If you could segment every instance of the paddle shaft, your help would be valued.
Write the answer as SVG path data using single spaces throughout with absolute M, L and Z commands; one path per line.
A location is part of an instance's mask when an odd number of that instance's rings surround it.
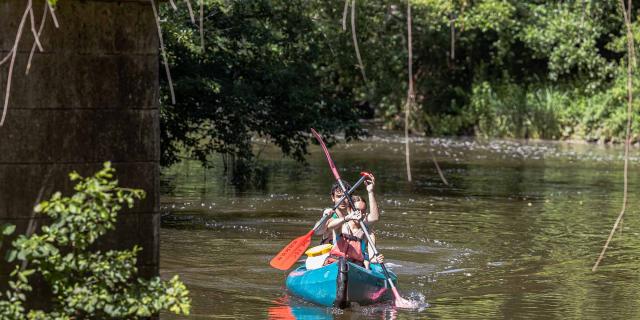
M 373 252 L 373 257 L 375 257 L 379 255 L 379 253 L 376 248 L 374 243 L 371 238 L 370 234 L 364 222 L 363 221 L 360 225 L 363 231 L 368 243 L 371 248 Z M 396 288 L 384 263 L 381 262 L 380 264 L 391 287 L 395 290 Z

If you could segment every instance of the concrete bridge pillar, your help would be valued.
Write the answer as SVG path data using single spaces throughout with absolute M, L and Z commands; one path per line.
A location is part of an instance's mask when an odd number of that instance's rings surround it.
M 60 27 L 56 29 L 49 15 L 40 39 L 45 52 L 35 52 L 29 74 L 25 75 L 28 58 L 34 41 L 28 19 L 19 47 L 13 74 L 10 103 L 4 126 L 0 127 L 0 223 L 17 224 L 17 233 L 24 233 L 32 220 L 41 226 L 43 218 L 33 217 L 33 208 L 37 201 L 47 199 L 54 191 L 73 192 L 66 173 L 75 170 L 86 176 L 101 168 L 104 161 L 113 161 L 121 186 L 145 189 L 148 197 L 133 209 L 121 213 L 116 231 L 103 238 L 99 247 L 106 249 L 125 249 L 137 244 L 144 248 L 138 259 L 142 276 L 158 275 L 159 261 L 159 137 L 158 42 L 153 13 L 149 1 L 127 0 L 59 0 L 56 11 Z M 1 0 L 0 8 L 0 61 L 10 52 L 27 0 Z M 0 67 L 0 102 L 3 102 L 9 67 L 7 63 Z M 34 15 L 38 29 L 45 4 L 44 0 L 34 0 Z M 0 283 L 6 283 L 8 263 L 0 262 Z M 7 245 L 6 241 L 0 253 L 3 262 Z

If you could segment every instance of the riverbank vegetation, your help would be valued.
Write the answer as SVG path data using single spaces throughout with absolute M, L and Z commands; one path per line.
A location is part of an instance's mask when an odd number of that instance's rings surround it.
M 162 309 L 178 314 L 188 314 L 190 309 L 189 292 L 177 276 L 166 282 L 157 277 L 148 280 L 138 276 L 137 255 L 144 249 L 136 246 L 129 250 L 110 250 L 103 252 L 96 250 L 95 241 L 115 228 L 118 212 L 125 206 L 132 207 L 135 201 L 145 197 L 144 191 L 119 187 L 113 176 L 115 170 L 106 162 L 104 168 L 90 177 L 82 177 L 75 172 L 70 174 L 71 180 L 77 182 L 74 188 L 75 194 L 69 197 L 56 193 L 48 200 L 36 205 L 35 212 L 50 219 L 49 223 L 41 227 L 39 232 L 18 235 L 12 243 L 12 248 L 7 251 L 7 260 L 15 267 L 9 277 L 8 290 L 0 295 L 0 319 L 130 319 L 147 318 L 158 314 Z M 45 292 L 50 299 L 48 304 L 43 301 L 34 301 L 31 296 L 34 282 L 37 289 L 37 296 L 42 297 Z M 10 225 L 2 225 L 0 238 L 11 235 L 15 228 Z
M 185 151 L 204 161 L 210 153 L 221 152 L 237 159 L 252 160 L 251 138 L 258 136 L 278 145 L 285 154 L 301 160 L 306 151 L 308 128 L 314 126 L 329 135 L 340 132 L 350 139 L 362 134 L 358 119 L 372 117 L 382 119 L 386 129 L 402 128 L 407 87 L 406 2 L 366 1 L 326 2 L 261 0 L 257 1 L 205 1 L 202 13 L 203 33 L 201 37 L 197 14 L 192 21 L 188 10 L 174 10 L 167 4 L 161 9 L 164 33 L 178 103 L 170 104 L 167 86 L 163 83 L 162 129 L 163 163 L 175 163 L 178 148 Z M 616 142 L 622 140 L 625 132 L 626 68 L 625 28 L 618 1 L 604 1 L 414 0 L 413 5 L 413 57 L 416 103 L 410 121 L 411 131 L 432 136 L 470 136 L 584 140 L 591 142 Z M 362 64 L 358 60 L 354 47 L 359 46 Z

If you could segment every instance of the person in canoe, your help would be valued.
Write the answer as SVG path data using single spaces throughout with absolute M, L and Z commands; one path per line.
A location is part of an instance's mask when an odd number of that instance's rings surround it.
M 373 250 L 370 245 L 364 240 L 362 241 L 363 247 L 364 263 L 365 269 L 373 269 L 379 272 L 383 272 L 381 270 L 380 263 L 384 263 L 384 257 L 382 254 L 378 254 L 378 256 L 375 256 Z M 362 198 L 358 196 L 353 197 L 354 204 L 357 210 L 359 210 L 362 214 L 366 215 L 366 202 Z M 376 237 L 374 232 L 369 227 L 370 238 L 375 245 L 376 242 Z
M 320 244 L 335 244 L 337 239 L 335 231 L 328 229 L 325 222 L 325 225 L 319 227 L 315 233 L 317 235 L 322 235 L 321 239 Z M 335 211 L 329 208 L 325 209 L 322 216 L 333 215 L 331 219 L 339 217 L 338 216 L 337 212 L 343 213 L 340 216 L 344 216 L 347 211 L 348 202 L 345 198 L 345 200 L 341 202 Z M 340 187 L 340 185 L 336 182 L 331 186 L 330 196 L 333 203 L 336 204 L 339 199 L 345 194 Z M 345 183 L 346 189 L 351 189 L 351 185 Z M 317 225 L 313 227 L 316 229 Z
M 371 175 L 365 180 L 369 201 L 371 204 L 370 213 L 362 212 L 356 208 L 351 208 L 345 201 L 333 212 L 329 209 L 325 210 L 324 214 L 332 214 L 332 217 L 328 220 L 322 233 L 326 236 L 330 231 L 333 235 L 333 239 L 334 246 L 324 265 L 332 263 L 341 257 L 345 257 L 349 261 L 364 266 L 365 258 L 368 252 L 364 232 L 360 226 L 360 223 L 365 223 L 369 226 L 379 220 L 379 212 L 374 194 L 375 176 Z M 331 191 L 331 197 L 335 204 L 342 197 L 343 193 L 338 185 L 334 184 Z M 357 207 L 366 208 L 366 203 L 362 203 Z M 363 201 L 354 196 L 355 200 Z

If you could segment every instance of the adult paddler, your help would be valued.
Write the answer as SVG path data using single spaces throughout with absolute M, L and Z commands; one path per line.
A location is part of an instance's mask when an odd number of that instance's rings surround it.
M 362 265 L 365 259 L 366 249 L 366 241 L 360 223 L 365 223 L 369 226 L 379 220 L 379 212 L 374 192 L 375 182 L 375 177 L 370 173 L 365 180 L 370 206 L 369 213 L 363 217 L 362 212 L 349 206 L 346 200 L 341 203 L 336 210 L 326 209 L 324 213 L 333 215 L 327 222 L 325 227 L 320 230 L 325 240 L 328 236 L 330 233 L 334 246 L 325 262 L 326 265 L 333 262 L 341 257 L 345 257 L 350 261 Z M 331 189 L 331 199 L 336 204 L 343 195 L 342 190 L 336 182 Z
M 346 197 L 341 203 L 337 203 L 344 193 L 337 182 L 331 186 L 330 196 L 331 200 L 334 205 L 339 204 L 335 211 L 329 208 L 325 209 L 322 216 L 333 215 L 332 218 L 337 217 L 337 212 L 343 213 L 348 212 L 347 208 L 348 204 Z M 322 235 L 321 239 L 320 244 L 336 244 L 336 235 L 334 231 L 327 228 L 327 222 L 330 220 L 327 220 L 324 224 L 317 229 L 315 233 L 317 235 Z M 351 189 L 351 187 L 348 183 L 344 183 L 347 189 Z M 321 221 L 317 222 L 320 223 Z

